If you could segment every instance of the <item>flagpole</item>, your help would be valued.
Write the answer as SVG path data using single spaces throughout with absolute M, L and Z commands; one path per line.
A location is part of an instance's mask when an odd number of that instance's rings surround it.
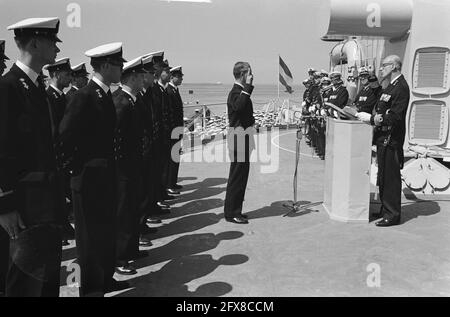
M 280 85 L 279 79 L 279 75 L 280 77 L 279 72 L 280 70 L 278 69 L 277 79 L 278 95 L 278 101 L 280 98 L 280 88 L 279 83 Z M 280 68 L 280 56 L 279 54 L 279 58 L 277 62 L 278 64 L 278 68 Z

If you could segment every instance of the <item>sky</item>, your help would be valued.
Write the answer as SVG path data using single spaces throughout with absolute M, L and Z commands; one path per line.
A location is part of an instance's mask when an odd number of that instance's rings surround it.
M 64 42 L 58 45 L 61 51 L 57 58 L 70 57 L 72 65 L 86 61 L 90 71 L 89 61 L 84 55 L 85 51 L 94 47 L 111 42 L 123 42 L 124 57 L 129 60 L 146 53 L 163 50 L 171 66 L 182 65 L 185 83 L 233 83 L 232 69 L 235 61 L 248 61 L 252 67 L 255 84 L 276 84 L 278 80 L 278 55 L 281 56 L 292 72 L 295 85 L 299 85 L 307 76 L 307 68 L 328 69 L 329 61 L 329 53 L 334 43 L 320 41 L 320 37 L 326 34 L 329 15 L 329 0 L 213 0 L 209 3 L 196 3 L 154 0 L 134 0 L 130 1 L 118 0 L 0 0 L 0 39 L 6 39 L 6 53 L 11 59 L 8 66 L 17 58 L 18 52 L 13 40 L 13 32 L 5 30 L 7 26 L 29 17 L 59 17 L 61 21 L 59 36 Z M 80 19 L 76 19 L 78 11 Z

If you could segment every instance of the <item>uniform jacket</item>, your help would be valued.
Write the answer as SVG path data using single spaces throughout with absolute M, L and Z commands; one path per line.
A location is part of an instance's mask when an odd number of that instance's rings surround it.
M 171 124 L 171 128 L 173 129 L 177 127 L 183 127 L 184 125 L 183 114 L 183 101 L 182 101 L 180 93 L 178 89 L 169 84 L 167 91 L 169 96 L 171 112 L 172 117 Z
M 137 100 L 138 104 L 142 107 L 142 111 L 144 123 L 144 133 L 143 146 L 142 150 L 143 158 L 146 159 L 150 158 L 153 148 L 153 125 L 152 102 L 152 97 L 151 93 L 147 93 L 150 88 L 144 93 L 142 92 L 138 93 Z
M 111 96 L 105 93 L 101 87 L 91 80 L 87 85 L 76 92 L 68 104 L 66 112 L 59 127 L 60 135 L 60 145 L 66 162 L 70 162 L 75 175 L 86 165 L 95 165 L 101 162 L 111 163 L 114 158 L 114 139 L 116 123 L 116 111 Z M 100 159 L 104 161 L 96 160 Z
M 253 125 L 255 121 L 253 114 L 253 106 L 250 95 L 255 87 L 251 85 L 245 84 L 243 89 L 240 85 L 234 84 L 231 90 L 228 95 L 227 104 L 229 123 L 229 127 L 242 127 L 245 129 Z
M 381 123 L 381 127 L 377 128 L 374 137 L 377 142 L 382 141 L 389 135 L 391 135 L 391 145 L 402 151 L 405 138 L 405 130 L 406 132 L 405 122 L 406 114 L 409 103 L 410 93 L 409 87 L 403 75 L 402 75 L 383 90 L 376 107 L 376 114 L 382 114 L 383 120 Z M 374 115 L 371 118 L 371 124 L 375 126 L 374 119 Z
M 53 109 L 53 114 L 54 112 L 56 114 L 55 123 L 57 127 L 63 118 L 67 103 L 66 97 L 64 93 L 61 96 L 52 86 L 48 86 L 46 90 L 47 96 L 48 94 L 48 99 Z
M 9 72 L 0 79 L 0 213 L 5 213 L 17 210 L 27 225 L 47 223 L 53 223 L 59 220 L 61 209 L 61 194 L 58 190 L 58 183 L 56 177 L 57 164 L 53 139 L 54 135 L 54 118 L 43 84 L 38 88 L 21 69 L 14 64 Z
M 372 114 L 374 108 L 376 104 L 378 99 L 376 97 L 372 89 L 367 85 L 362 88 L 359 92 L 355 98 L 355 103 L 358 112 L 365 112 L 371 114 Z
M 117 118 L 115 140 L 115 155 L 116 161 L 133 169 L 138 164 L 142 158 L 143 154 L 145 123 L 145 119 L 143 111 L 143 105 L 140 100 L 136 99 L 136 101 L 126 92 L 123 90 L 119 90 L 113 93 L 113 99 L 116 111 Z
M 79 89 L 77 89 L 72 86 L 65 94 L 67 103 L 71 100 L 74 95 Z
M 329 96 L 328 102 L 329 102 L 342 109 L 346 106 L 349 98 L 349 95 L 347 90 L 344 86 L 340 86 L 336 89 L 332 89 L 332 90 Z
M 160 144 L 162 141 L 166 133 L 165 128 L 167 128 L 165 125 L 167 121 L 164 120 L 164 117 L 166 110 L 163 111 L 163 108 L 168 101 L 166 91 L 156 82 L 152 87 L 147 90 L 146 94 L 151 94 L 151 98 L 147 97 L 152 100 L 151 107 L 152 112 L 153 130 L 153 134 L 154 142 Z

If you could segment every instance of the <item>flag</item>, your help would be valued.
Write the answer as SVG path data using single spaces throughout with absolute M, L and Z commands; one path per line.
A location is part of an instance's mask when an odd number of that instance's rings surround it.
M 293 78 L 292 74 L 287 66 L 280 56 L 279 57 L 279 80 L 281 84 L 285 87 L 287 92 L 291 94 L 293 92 L 292 88 L 293 84 Z

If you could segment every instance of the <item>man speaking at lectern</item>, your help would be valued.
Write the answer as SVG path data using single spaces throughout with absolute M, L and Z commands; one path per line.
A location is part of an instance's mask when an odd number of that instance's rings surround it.
M 401 210 L 401 176 L 400 171 L 403 167 L 404 156 L 403 155 L 403 145 L 405 138 L 405 119 L 410 97 L 409 87 L 404 77 L 401 72 L 402 63 L 399 57 L 394 54 L 385 58 L 380 69 L 381 71 L 382 80 L 386 80 L 390 82 L 388 86 L 384 89 L 378 101 L 376 108 L 376 115 L 371 115 L 364 112 L 357 113 L 357 117 L 362 121 L 375 126 L 374 138 L 377 148 L 378 174 L 378 182 L 380 193 L 381 207 L 380 211 L 383 218 L 376 225 L 382 227 L 397 225 L 400 223 Z

